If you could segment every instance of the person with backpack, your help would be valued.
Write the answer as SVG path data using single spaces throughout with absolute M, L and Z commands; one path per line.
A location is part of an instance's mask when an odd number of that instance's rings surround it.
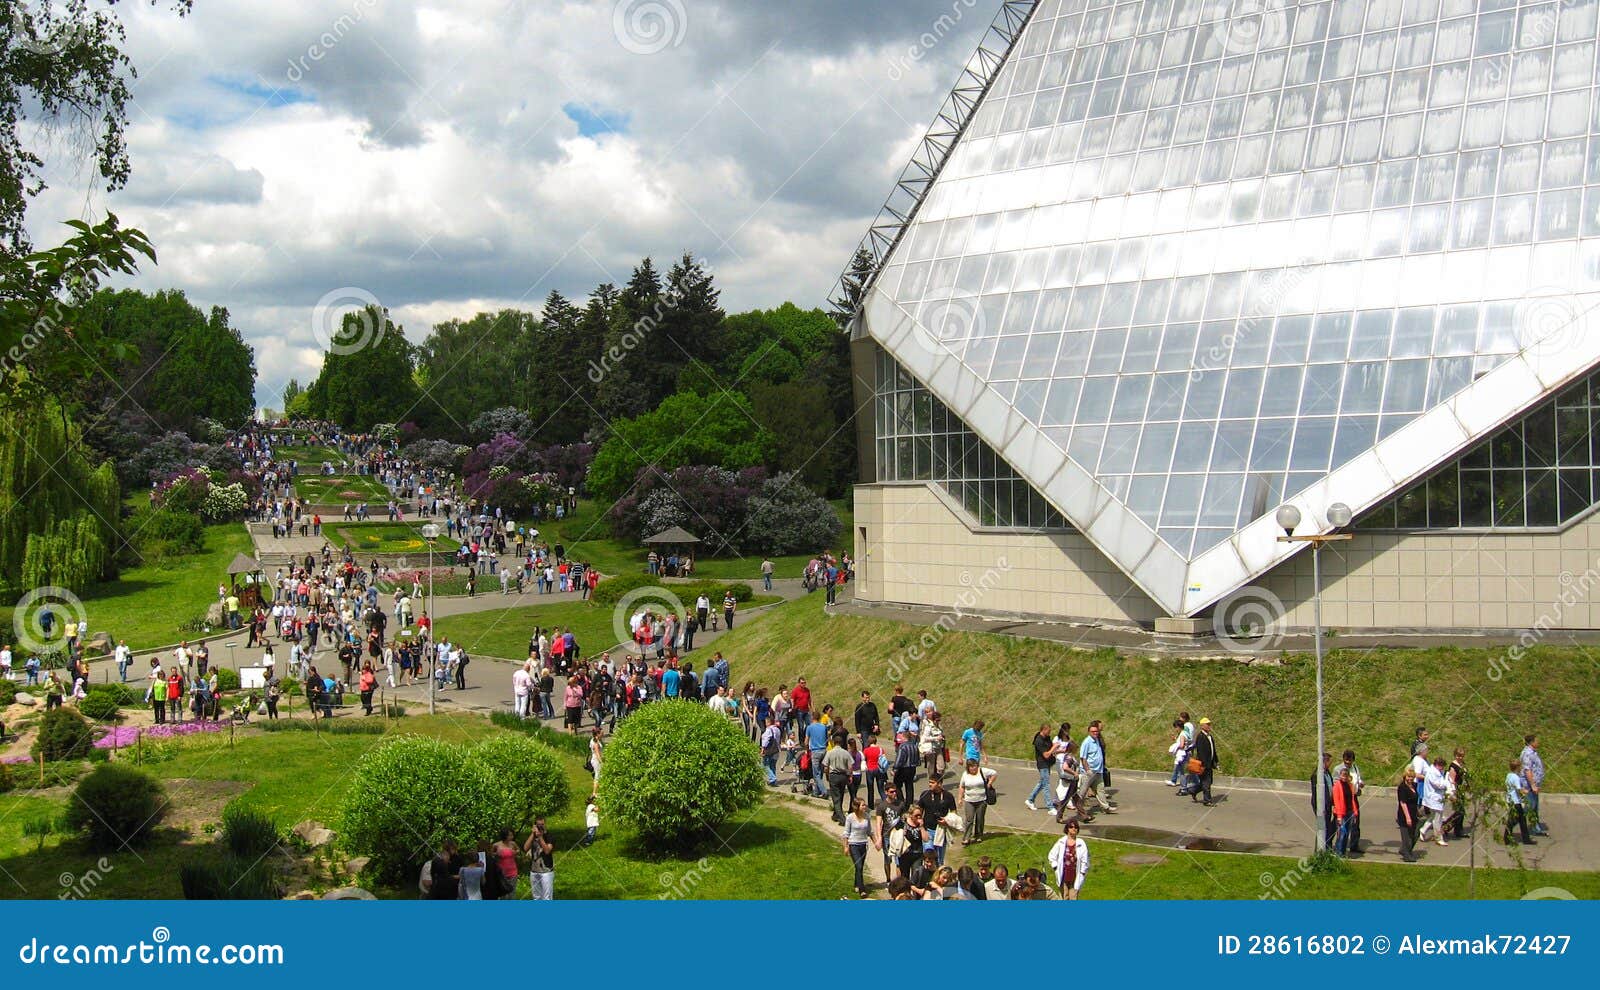
M 914 782 L 921 757 L 919 749 L 918 736 L 907 733 L 897 733 L 897 743 L 892 765 L 893 775 L 891 786 L 907 801 L 913 800 L 915 796 Z
M 766 721 L 766 727 L 762 733 L 760 741 L 762 763 L 765 770 L 769 787 L 777 787 L 777 761 L 781 751 L 782 732 L 775 717 L 769 714 Z

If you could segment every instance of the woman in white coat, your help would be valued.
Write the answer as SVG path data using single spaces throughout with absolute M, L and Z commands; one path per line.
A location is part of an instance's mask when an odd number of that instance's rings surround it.
M 1067 822 L 1064 836 L 1056 842 L 1048 856 L 1048 862 L 1055 873 L 1059 895 L 1063 899 L 1077 900 L 1090 866 L 1089 852 L 1086 843 L 1079 835 L 1079 823 L 1074 819 Z

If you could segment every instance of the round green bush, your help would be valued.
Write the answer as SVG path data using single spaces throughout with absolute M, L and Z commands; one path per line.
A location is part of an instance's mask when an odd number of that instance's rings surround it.
M 220 667 L 216 669 L 219 691 L 231 692 L 240 690 L 240 680 L 238 672 L 232 668 Z
M 77 712 L 67 708 L 57 708 L 46 712 L 41 720 L 39 731 L 32 748 L 33 756 L 42 756 L 45 761 L 85 759 L 93 748 L 93 730 L 89 723 Z
M 593 603 L 605 607 L 615 606 L 629 593 L 640 588 L 663 587 L 677 597 L 691 611 L 696 598 L 703 593 L 710 599 L 714 610 L 720 610 L 724 594 L 731 588 L 738 603 L 746 603 L 754 597 L 753 587 L 748 583 L 699 579 L 691 581 L 668 581 L 646 574 L 624 574 L 600 580 L 592 596 Z
M 569 784 L 562 763 L 552 750 L 526 736 L 509 734 L 490 737 L 472 748 L 468 755 L 469 760 L 480 764 L 502 792 L 497 799 L 511 816 L 505 823 L 519 829 L 528 828 L 536 818 L 553 816 L 566 808 L 569 801 Z
M 505 791 L 483 761 L 470 759 L 464 746 L 421 737 L 400 737 L 380 744 L 357 761 L 344 805 L 340 834 L 350 850 L 370 856 L 370 868 L 383 881 L 399 884 L 415 879 L 416 872 L 445 838 L 455 838 L 468 848 L 490 839 L 512 821 L 504 804 Z
M 88 692 L 86 697 L 81 700 L 78 705 L 79 712 L 87 718 L 101 723 L 118 719 L 120 712 L 120 706 L 116 696 L 110 692 L 97 688 Z
M 77 783 L 74 798 L 68 805 L 65 815 L 66 826 L 71 830 L 85 832 L 92 847 L 99 850 L 118 850 L 144 842 L 165 814 L 168 806 L 162 785 L 152 776 L 121 763 L 104 763 Z
M 14 703 L 16 695 L 18 691 L 16 684 L 10 680 L 0 679 L 0 707 L 5 707 Z
M 601 805 L 616 820 L 635 829 L 646 846 L 690 848 L 734 814 L 759 802 L 764 788 L 758 750 L 735 723 L 706 706 L 686 701 L 662 701 L 645 705 L 622 722 L 604 751 L 599 790 Z

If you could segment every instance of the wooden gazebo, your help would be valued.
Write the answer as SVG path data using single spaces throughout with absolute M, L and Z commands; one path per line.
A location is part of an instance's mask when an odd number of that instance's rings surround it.
M 681 527 L 674 526 L 644 540 L 644 545 L 656 551 L 661 560 L 662 572 L 664 576 L 680 576 L 667 571 L 666 559 L 669 554 L 676 553 L 681 557 L 687 557 L 691 571 L 695 552 L 701 541 Z
M 263 566 L 260 562 L 243 553 L 238 553 L 228 568 L 228 576 L 235 592 L 239 596 L 241 609 L 250 609 L 271 600 L 270 588 L 267 583 Z

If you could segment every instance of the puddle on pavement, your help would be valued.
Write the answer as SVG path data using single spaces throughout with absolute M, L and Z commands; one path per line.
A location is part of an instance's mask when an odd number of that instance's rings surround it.
M 1121 825 L 1097 826 L 1092 824 L 1084 828 L 1088 836 L 1158 847 L 1194 851 L 1250 853 L 1258 852 L 1266 848 L 1266 843 L 1254 843 L 1209 836 L 1199 836 L 1143 826 Z

